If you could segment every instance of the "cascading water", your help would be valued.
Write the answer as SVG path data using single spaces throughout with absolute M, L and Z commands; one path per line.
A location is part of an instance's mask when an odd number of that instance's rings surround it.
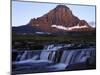
M 66 65 L 78 63 L 85 62 L 87 62 L 85 61 L 89 58 L 91 58 L 95 56 L 95 49 L 93 48 L 89 48 L 91 49 L 86 49 L 72 50 L 68 50 L 67 52 L 67 50 L 63 52 L 60 63 L 65 63 Z M 91 53 L 92 53 L 92 54 L 91 55 Z M 93 61 L 94 61 L 94 60 L 93 59 Z
M 69 48 L 73 46 L 69 44 L 68 45 L 66 44 L 64 45 L 60 44 L 56 45 L 52 44 L 50 45 L 46 45 L 43 50 L 31 51 L 25 51 L 19 52 L 21 51 L 18 52 L 17 50 L 18 54 L 16 60 L 16 62 L 23 61 L 24 61 L 25 64 L 25 61 L 30 60 L 32 60 L 29 62 L 34 62 L 38 60 L 47 61 L 51 61 L 53 63 L 60 63 L 57 65 L 52 65 L 51 68 L 57 67 L 55 68 L 60 69 L 66 69 L 64 68 L 68 66 L 68 65 L 77 63 L 86 62 L 88 58 L 92 58 L 96 56 L 95 54 L 96 54 L 95 48 L 90 48 L 92 47 L 88 48 L 86 48 L 82 49 L 84 48 L 80 49 L 82 48 L 78 49 L 72 49 L 68 50 L 67 48 L 69 47 Z M 93 59 L 91 59 L 91 62 L 96 61 Z M 63 52 L 59 54 L 59 52 L 61 51 Z M 59 62 L 57 61 L 59 58 L 60 61 Z M 66 49 L 63 50 L 64 46 Z M 57 56 L 59 55 L 60 57 Z M 56 58 L 56 62 L 55 60 Z M 20 61 L 17 61 L 18 60 Z M 49 67 L 50 69 L 50 66 Z M 61 67 L 62 66 L 64 67 Z
M 21 61 L 30 59 L 35 60 L 40 57 L 39 56 L 39 55 L 41 51 L 30 51 L 26 50 L 24 51 L 16 51 L 17 55 L 15 62 L 16 61 Z
M 28 52 L 26 50 L 22 55 L 20 59 L 20 61 L 25 60 Z
M 55 55 L 55 51 L 56 51 L 61 48 L 63 47 L 61 46 L 56 46 L 53 44 L 51 45 L 49 45 L 45 47 L 43 51 L 42 51 L 40 56 L 40 60 L 51 60 L 52 61 Z
M 54 58 L 56 58 L 55 55 L 57 50 L 61 49 L 59 48 L 70 46 L 68 45 L 61 45 L 63 44 L 56 45 L 52 44 L 50 45 L 46 45 L 43 50 L 31 51 L 27 50 L 23 51 L 17 51 L 17 55 L 18 53 L 16 60 L 17 61 L 21 61 L 30 59 L 34 60 L 39 57 L 40 57 L 40 60 L 48 60 L 53 61 Z
M 14 51 L 14 52 L 17 57 L 13 57 L 15 58 L 14 59 L 16 58 L 16 60 L 14 60 L 12 64 L 14 65 L 14 66 L 13 70 L 17 72 L 19 71 L 20 72 L 29 72 L 27 71 L 29 70 L 33 72 L 38 72 L 45 71 L 49 72 L 50 71 L 54 71 L 69 70 L 75 70 L 72 68 L 74 68 L 78 69 L 76 68 L 79 67 L 84 68 L 81 66 L 79 66 L 80 63 L 86 63 L 85 66 L 88 66 L 86 65 L 88 61 L 91 64 L 95 64 L 95 60 L 96 52 L 95 47 L 77 47 L 76 45 L 72 44 L 52 44 L 50 45 L 45 45 L 44 49 L 42 50 L 35 50 L 31 51 L 33 50 L 28 51 L 30 50 Z M 77 67 L 76 66 L 76 65 L 79 65 Z M 74 65 L 75 67 L 72 66 Z

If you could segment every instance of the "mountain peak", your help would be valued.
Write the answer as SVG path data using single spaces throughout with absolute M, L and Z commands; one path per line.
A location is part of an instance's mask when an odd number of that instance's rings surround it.
M 53 24 L 60 25 L 66 25 L 67 27 L 74 26 L 78 23 L 79 19 L 75 16 L 72 14 L 72 12 L 67 6 L 63 5 L 57 5 L 59 6 L 55 6 L 57 7 L 51 10 L 47 13 L 40 17 L 36 19 L 33 19 L 30 21 L 31 25 L 35 26 L 33 25 L 37 24 L 42 24 L 55 25 Z
M 56 6 L 56 8 L 61 8 L 70 9 L 65 5 L 60 5 Z
M 52 32 L 59 31 L 59 29 L 52 28 L 52 24 L 54 28 L 56 25 L 56 28 L 61 27 L 62 27 L 62 30 L 64 27 L 65 30 L 69 30 L 70 28 L 69 27 L 70 27 L 72 28 L 70 29 L 76 30 L 77 28 L 77 31 L 80 27 L 80 29 L 84 29 L 82 28 L 87 29 L 92 27 L 90 26 L 89 25 L 85 20 L 81 20 L 77 17 L 74 15 L 73 14 L 69 7 L 68 7 L 64 5 L 58 5 L 53 9 L 51 10 L 47 13 L 42 16 L 35 19 L 36 18 L 31 19 L 29 23 L 27 24 L 32 26 L 38 28 L 44 31 Z M 76 28 L 76 29 L 72 29 L 75 28 Z M 67 29 L 66 28 L 67 26 Z

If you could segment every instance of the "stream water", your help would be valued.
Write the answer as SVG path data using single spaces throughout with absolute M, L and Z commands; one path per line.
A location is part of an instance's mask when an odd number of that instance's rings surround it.
M 32 51 L 26 50 L 23 51 L 19 50 L 21 51 L 15 50 L 14 49 L 13 54 L 16 54 L 16 59 L 15 57 L 12 63 L 14 65 L 11 67 L 14 67 L 13 70 L 14 71 L 17 73 L 25 73 L 30 72 L 31 69 L 31 72 L 35 72 L 48 71 L 55 71 L 66 70 L 67 66 L 80 63 L 87 63 L 87 60 L 90 64 L 92 63 L 93 65 L 96 61 L 96 50 L 95 45 L 85 45 L 85 46 L 81 44 L 78 44 L 77 46 L 74 44 L 51 44 L 49 45 L 45 45 L 43 49 L 44 50 L 32 50 L 34 51 L 30 50 Z M 27 72 L 24 72 L 24 70 L 27 70 Z M 41 68 L 42 66 L 42 70 Z

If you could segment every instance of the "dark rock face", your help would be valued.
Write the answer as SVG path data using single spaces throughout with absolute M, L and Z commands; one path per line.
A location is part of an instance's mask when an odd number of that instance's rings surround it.
M 70 27 L 77 26 L 77 25 L 82 26 L 86 25 L 87 27 L 88 28 L 84 28 L 78 29 L 77 28 L 69 31 L 85 31 L 83 30 L 87 31 L 91 31 L 92 29 L 90 25 L 89 27 L 89 24 L 84 20 L 80 20 L 78 17 L 74 16 L 72 12 L 67 6 L 63 5 L 57 5 L 59 6 L 55 6 L 57 7 L 51 10 L 46 14 L 43 15 L 43 16 L 36 18 L 31 19 L 29 23 L 26 25 L 31 26 L 32 26 L 32 27 L 40 30 L 44 32 L 65 32 L 70 30 L 65 30 L 52 27 L 52 25 L 57 25 L 58 27 L 58 25 L 66 27 Z
M 51 25 L 55 25 L 53 24 L 58 25 L 65 25 L 66 27 L 75 26 L 79 21 L 80 20 L 76 17 L 74 16 L 73 15 L 70 9 L 67 7 L 63 5 L 58 5 L 58 6 L 46 14 L 41 17 L 40 17 L 36 19 L 31 19 L 30 24 L 34 26 L 34 25 L 39 24 L 44 25 L 42 24 Z

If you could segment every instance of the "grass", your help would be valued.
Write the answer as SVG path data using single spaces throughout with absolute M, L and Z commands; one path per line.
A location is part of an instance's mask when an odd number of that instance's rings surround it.
M 90 34 L 92 35 L 88 34 L 85 34 L 81 33 L 80 35 L 80 33 L 77 35 L 73 34 L 75 35 L 69 34 L 63 34 L 59 35 L 61 34 L 57 35 L 58 34 L 54 35 L 56 34 L 48 35 L 44 35 L 30 34 L 24 34 L 26 35 L 20 34 L 13 34 L 12 37 L 12 48 L 17 49 L 26 49 L 27 48 L 31 50 L 31 49 L 34 50 L 42 49 L 44 46 L 44 45 L 49 44 L 60 44 L 65 43 L 63 44 L 73 43 L 77 43 L 75 44 L 81 43 L 85 43 L 94 42 L 95 43 L 96 42 L 96 38 L 95 34 Z M 21 43 L 19 44 L 15 44 L 16 42 Z M 31 44 L 27 43 L 30 42 L 31 42 Z
M 96 36 L 94 35 L 80 35 L 74 36 L 76 35 L 72 36 L 74 35 L 12 35 L 12 41 L 25 41 L 38 42 L 36 43 L 41 42 L 60 42 L 64 43 L 62 42 L 66 43 L 71 42 L 69 43 L 82 42 L 95 42 L 96 40 Z

